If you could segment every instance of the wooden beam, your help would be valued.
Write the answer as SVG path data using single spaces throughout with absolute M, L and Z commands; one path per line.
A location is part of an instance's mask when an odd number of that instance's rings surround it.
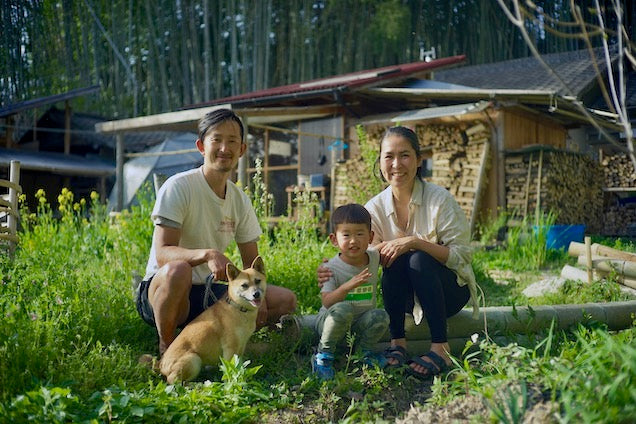
M 64 144 L 64 154 L 70 154 L 71 138 L 71 115 L 72 113 L 69 100 L 65 100 L 65 121 Z

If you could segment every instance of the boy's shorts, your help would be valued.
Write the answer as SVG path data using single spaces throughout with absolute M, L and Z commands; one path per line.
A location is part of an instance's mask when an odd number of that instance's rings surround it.
M 213 282 L 211 285 L 211 294 L 208 300 L 208 306 L 204 305 L 206 284 L 193 284 L 189 296 L 190 307 L 189 314 L 185 323 L 179 325 L 179 328 L 182 328 L 190 322 L 215 302 L 215 300 L 223 298 L 226 293 L 228 288 L 227 284 Z M 156 327 L 153 310 L 148 298 L 148 290 L 153 277 L 147 280 L 143 280 L 140 284 L 136 301 L 137 310 L 142 319 L 151 326 Z

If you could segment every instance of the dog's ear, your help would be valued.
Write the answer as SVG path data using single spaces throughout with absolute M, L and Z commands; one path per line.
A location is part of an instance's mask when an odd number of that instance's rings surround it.
M 233 280 L 239 275 L 241 271 L 233 264 L 229 262 L 226 265 L 226 274 L 228 278 L 228 281 Z
M 254 260 L 251 265 L 252 269 L 253 268 L 260 273 L 264 275 L 265 275 L 265 269 L 264 264 L 262 259 L 259 254 Z

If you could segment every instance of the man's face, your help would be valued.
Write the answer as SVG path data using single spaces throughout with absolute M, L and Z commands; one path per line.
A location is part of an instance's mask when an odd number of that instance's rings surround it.
M 219 172 L 231 172 L 236 166 L 239 159 L 245 151 L 247 146 L 242 142 L 239 124 L 228 119 L 228 121 L 224 121 L 208 130 L 203 140 L 197 139 L 197 146 L 204 158 L 204 166 Z

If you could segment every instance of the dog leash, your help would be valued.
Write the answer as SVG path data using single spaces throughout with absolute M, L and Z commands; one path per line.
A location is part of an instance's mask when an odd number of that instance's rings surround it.
M 213 303 L 217 303 L 218 299 L 212 290 L 212 284 L 214 281 L 214 273 L 210 273 L 206 279 L 205 284 L 205 290 L 203 302 L 203 310 L 206 310 L 210 305 L 209 301 L 211 297 Z

